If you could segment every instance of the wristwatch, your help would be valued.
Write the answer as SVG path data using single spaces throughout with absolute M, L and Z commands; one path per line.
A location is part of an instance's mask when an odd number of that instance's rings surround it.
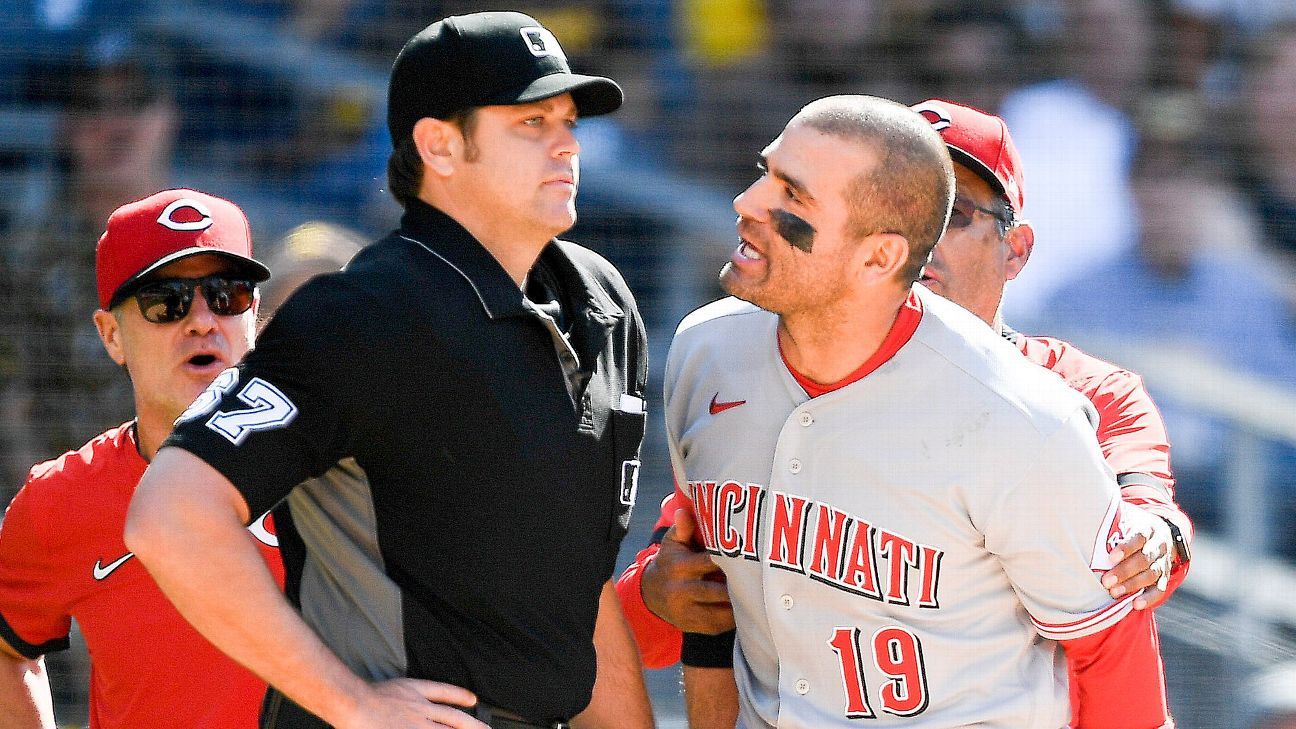
M 1172 548 L 1174 556 L 1173 565 L 1185 564 L 1190 560 L 1191 556 L 1190 549 L 1186 539 L 1178 525 L 1173 521 L 1164 517 L 1160 517 L 1169 527 L 1171 534 Z

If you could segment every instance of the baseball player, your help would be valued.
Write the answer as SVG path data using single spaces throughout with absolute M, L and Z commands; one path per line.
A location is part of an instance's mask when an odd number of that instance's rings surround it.
M 1139 533 L 1120 547 L 1125 558 L 1102 578 L 1114 598 L 1148 588 L 1135 602 L 1135 609 L 1150 607 L 1166 599 L 1187 575 L 1192 524 L 1174 501 L 1168 442 L 1160 415 L 1138 376 L 1088 355 L 1057 339 L 1023 336 L 1005 325 L 998 311 L 1004 283 L 1019 274 L 1034 244 L 1033 230 L 1023 218 L 1024 184 L 1020 158 L 1002 119 L 950 101 L 932 100 L 914 106 L 943 136 L 955 163 L 956 195 L 950 222 L 920 280 L 927 288 L 967 308 L 1016 345 L 1028 359 L 1053 371 L 1092 402 L 1099 415 L 1098 439 L 1107 463 L 1117 475 L 1124 501 L 1161 517 L 1150 537 Z M 663 503 L 653 539 L 618 580 L 618 589 L 647 667 L 659 669 L 680 660 L 681 632 L 659 614 L 695 633 L 718 633 L 732 628 L 732 614 L 723 584 L 708 578 L 716 569 L 704 552 L 690 545 L 694 525 L 685 511 L 681 528 L 667 535 L 681 504 L 672 493 Z M 689 683 L 705 680 L 706 667 L 729 668 L 731 642 L 693 639 L 693 653 L 685 661 L 699 670 L 690 671 Z M 718 677 L 722 689 L 729 678 Z
M 762 155 L 764 174 L 735 200 L 741 242 L 720 277 L 733 297 L 702 308 L 680 324 L 666 368 L 666 424 L 678 487 L 696 519 L 698 540 L 725 574 L 737 629 L 734 663 L 740 727 L 849 726 L 857 720 L 911 726 L 1063 727 L 1071 716 L 1060 646 L 1075 666 L 1081 695 L 1075 714 L 1078 727 L 1158 727 L 1169 722 L 1150 612 L 1132 611 L 1138 592 L 1113 600 L 1098 579 L 1112 564 L 1109 552 L 1134 531 L 1150 532 L 1151 514 L 1125 505 L 1095 439 L 1096 412 L 1088 401 L 1027 359 L 972 314 L 914 284 L 943 230 L 954 194 L 954 172 L 941 138 L 922 117 L 897 104 L 867 97 L 830 97 L 804 107 Z M 1118 701 L 1109 677 L 1120 676 Z
M 257 286 L 270 272 L 253 258 L 247 219 L 233 203 L 198 192 L 178 188 L 121 207 L 111 215 L 95 252 L 99 305 L 93 317 L 107 354 L 128 372 L 134 393 L 137 418 L 94 437 L 80 449 L 35 466 L 0 524 L 0 714 L 6 727 L 54 727 L 49 685 L 41 667 L 43 654 L 67 648 L 71 619 L 77 619 L 91 655 L 89 718 L 91 728 L 194 727 L 216 728 L 255 727 L 266 684 L 214 648 L 181 618 L 122 540 L 128 504 L 137 483 L 181 412 L 218 374 L 238 360 L 252 344 Z M 263 516 L 241 538 L 281 585 L 284 575 L 271 522 Z
M 314 278 L 284 303 L 243 362 L 224 373 L 183 416 L 136 491 L 127 523 L 126 540 L 186 617 L 217 645 L 271 682 L 264 727 L 438 727 L 516 729 L 566 727 L 578 714 L 583 725 L 643 729 L 653 722 L 637 655 L 610 578 L 634 497 L 645 419 L 646 335 L 633 298 L 616 268 L 584 247 L 553 239 L 574 224 L 580 146 L 572 131 L 579 117 L 614 112 L 623 98 L 611 79 L 573 74 L 554 35 L 525 14 L 500 12 L 447 17 L 416 34 L 396 57 L 389 90 L 390 188 L 405 210 L 398 230 L 362 250 L 342 272 Z M 286 500 L 292 521 L 281 528 L 290 600 L 277 593 L 237 534 L 249 515 Z M 297 488 L 299 481 L 345 465 L 363 477 L 351 487 Z

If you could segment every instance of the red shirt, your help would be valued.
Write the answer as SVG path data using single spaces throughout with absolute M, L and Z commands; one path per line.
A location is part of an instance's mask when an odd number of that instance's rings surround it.
M 1099 412 L 1098 440 L 1106 462 L 1122 481 L 1123 500 L 1174 522 L 1188 539 L 1192 539 L 1192 523 L 1173 500 L 1175 482 L 1172 473 L 1169 454 L 1170 447 L 1163 419 L 1138 375 L 1092 356 L 1063 341 L 1046 337 L 1030 337 L 1014 333 L 1011 338 L 1027 358 L 1054 372 L 1072 388 L 1090 400 Z M 1188 565 L 1177 565 L 1172 577 L 1175 587 L 1182 581 Z M 1139 473 L 1140 478 L 1130 481 L 1124 477 Z
M 138 451 L 133 424 L 128 423 L 101 434 L 80 449 L 34 467 L 0 523 L 0 634 L 19 652 L 31 658 L 67 647 L 71 618 L 77 619 L 91 656 L 89 713 L 91 729 L 151 727 L 217 728 L 256 727 L 266 684 L 217 650 L 186 623 L 124 544 L 123 531 L 130 498 L 147 465 Z M 284 584 L 282 565 L 268 514 L 249 530 L 280 585 Z

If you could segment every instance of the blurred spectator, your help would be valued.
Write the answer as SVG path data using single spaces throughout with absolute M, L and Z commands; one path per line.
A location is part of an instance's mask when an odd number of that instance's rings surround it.
M 290 83 L 215 50 L 197 45 L 190 39 L 175 39 L 175 90 L 179 107 L 184 110 L 181 135 L 196 142 L 179 150 L 180 160 L 205 167 L 265 174 L 274 174 L 273 165 L 284 161 L 285 155 L 278 153 L 300 125 L 299 114 L 304 113 Z
M 920 28 L 933 3 L 920 0 L 677 0 L 676 9 L 684 55 L 696 90 L 674 138 L 674 160 L 680 168 L 733 192 L 747 185 L 755 177 L 756 150 L 760 150 L 780 133 L 785 119 L 810 100 L 833 94 L 864 93 L 899 99 L 915 97 L 917 65 L 911 60 Z
M 1275 666 L 1263 672 L 1247 684 L 1246 695 L 1254 700 L 1255 706 L 1249 707 L 1247 729 L 1296 729 L 1296 661 Z
M 10 275 L 6 310 L 23 323 L 8 346 L 14 352 L 13 377 L 6 380 L 0 398 L 6 499 L 17 488 L 27 467 L 83 443 L 89 437 L 129 418 L 133 408 L 130 385 L 104 353 L 89 312 L 96 309 L 94 246 L 112 209 L 167 187 L 170 174 L 170 157 L 175 140 L 176 110 L 161 81 L 142 53 L 123 36 L 107 35 L 95 43 L 75 73 L 76 83 L 65 113 L 67 172 L 54 202 L 42 218 L 20 221 L 3 248 Z
M 1171 6 L 1178 13 L 1196 15 L 1203 18 L 1208 18 L 1238 26 L 1247 33 L 1261 32 L 1272 25 L 1281 22 L 1296 19 L 1296 5 L 1289 0 L 1171 0 Z
M 210 4 L 248 16 L 270 21 L 299 39 L 318 43 L 353 54 L 359 59 L 386 65 L 408 38 L 431 22 L 442 17 L 481 11 L 481 0 L 206 0 Z M 622 4 L 612 0 L 513 0 L 508 8 L 530 15 L 552 30 L 560 39 L 572 65 L 585 67 L 603 46 L 605 37 L 616 30 L 614 23 L 607 22 L 614 6 Z
M 1236 147 L 1242 156 L 1243 182 L 1262 224 L 1265 245 L 1279 256 L 1283 265 L 1286 298 L 1296 308 L 1296 137 L 1285 120 L 1296 118 L 1296 20 L 1276 26 L 1258 38 L 1252 47 L 1247 68 L 1243 103 L 1237 107 L 1244 116 L 1233 125 L 1238 134 Z
M 384 22 L 400 20 L 389 5 L 396 4 L 382 0 L 207 0 L 207 4 L 245 17 L 263 20 L 275 24 L 283 31 L 304 40 L 324 44 L 340 50 L 363 54 Z M 389 40 L 384 46 L 389 48 L 393 41 Z M 366 54 L 370 59 L 379 57 Z M 424 9 L 430 3 L 423 2 Z
M 1236 191 L 1212 166 L 1181 155 L 1143 155 L 1134 183 L 1141 223 L 1136 247 L 1059 288 L 1044 306 L 1052 326 L 1064 327 L 1080 341 L 1137 342 L 1269 380 L 1288 387 L 1296 386 L 1291 362 L 1296 360 L 1296 341 L 1286 307 L 1276 287 L 1268 285 L 1267 263 L 1258 250 L 1257 226 Z M 1202 415 L 1169 397 L 1158 397 L 1176 452 L 1177 493 L 1185 510 L 1203 530 L 1220 529 L 1225 521 L 1220 485 L 1226 482 L 1225 445 L 1231 434 L 1223 422 Z M 1296 537 L 1286 523 L 1296 499 L 1291 493 L 1274 494 L 1272 546 L 1285 553 L 1296 547 Z M 1285 449 L 1272 464 L 1281 472 L 1269 480 L 1276 484 L 1290 479 L 1293 465 Z
M 258 313 L 264 325 L 290 295 L 314 276 L 339 270 L 368 242 L 365 236 L 342 226 L 320 221 L 310 221 L 294 228 L 269 247 L 271 253 L 265 260 L 274 276 L 261 285 L 261 300 Z
M 1223 75 L 1228 73 L 1226 60 L 1231 42 L 1236 34 L 1234 26 L 1223 18 L 1199 12 L 1192 8 L 1173 3 L 1169 7 L 1167 29 L 1171 51 L 1161 55 L 1161 72 L 1170 85 L 1183 89 L 1198 89 L 1206 96 L 1213 97 L 1220 92 L 1219 86 L 1224 82 Z
M 312 213 L 300 217 L 327 217 L 334 220 L 363 221 L 362 226 L 373 231 L 389 226 L 396 213 L 384 189 L 386 160 L 391 148 L 383 114 L 379 110 L 380 98 L 364 89 L 338 88 L 327 94 L 296 93 L 292 106 L 292 121 L 284 123 L 282 133 L 248 148 L 246 155 L 240 155 L 246 165 L 235 173 L 252 173 L 262 191 L 307 207 Z
M 165 186 L 169 178 L 178 113 L 164 80 L 159 77 L 156 52 L 146 53 L 128 34 L 119 32 L 102 35 L 88 50 L 83 68 L 75 74 L 77 81 L 71 94 L 65 131 L 70 159 L 68 198 L 97 231 L 111 212 L 123 203 L 150 195 Z M 70 212 L 66 208 L 56 213 L 61 217 Z
M 138 3 L 128 0 L 6 0 L 0 3 L 0 104 L 40 105 L 65 103 L 74 85 L 73 71 L 79 53 L 85 51 L 102 33 L 128 27 L 138 14 Z
M 1141 218 L 1136 247 L 1063 287 L 1045 308 L 1050 315 L 1075 326 L 1148 341 L 1175 340 L 1232 367 L 1290 385 L 1296 385 L 1291 363 L 1296 360 L 1291 323 L 1278 290 L 1266 285 L 1265 262 L 1258 252 L 1255 224 L 1228 180 L 1199 168 L 1173 168 L 1157 159 L 1142 167 L 1134 183 Z
M 868 85 L 864 92 L 889 98 L 907 98 L 914 94 L 915 53 L 923 21 L 938 3 L 931 0 L 858 0 L 852 3 L 833 0 L 771 0 L 774 40 L 796 85 L 807 92 L 797 103 L 804 104 L 815 98 L 837 93 L 860 93 L 862 85 Z
M 921 56 L 923 71 L 921 82 L 924 89 L 918 96 L 954 99 L 983 110 L 997 111 L 1004 97 L 1023 80 L 1022 75 L 1027 67 L 1027 42 L 1023 28 L 1007 2 L 972 0 L 957 0 L 956 2 L 939 4 L 924 26 Z
M 381 46 L 385 54 L 396 41 L 381 29 L 398 19 L 389 15 L 387 4 L 380 0 L 288 0 L 286 24 L 290 31 L 302 38 L 327 43 L 370 60 L 384 59 L 390 56 L 374 56 L 375 45 Z
M 1158 44 L 1150 3 L 1123 0 L 1076 0 L 1062 4 L 1064 17 L 1055 40 L 1060 52 L 1060 78 L 1015 91 L 1004 100 L 1001 111 L 1019 147 L 1035 202 L 1030 218 L 1041 244 L 1032 257 L 1033 274 L 1005 293 L 1005 317 L 1029 327 L 1037 325 L 1042 303 L 1061 286 L 1130 251 L 1137 236 L 1136 211 L 1129 183 L 1129 170 L 1138 139 L 1131 115 L 1135 102 L 1148 94 L 1150 59 Z
M 685 174 L 712 182 L 723 190 L 737 191 L 752 178 L 756 159 L 752 151 L 762 149 L 778 132 L 785 110 L 793 108 L 789 74 L 769 45 L 773 26 L 765 3 L 760 0 L 679 0 L 674 4 L 683 60 L 689 79 L 691 92 L 677 111 L 675 131 L 668 141 L 673 166 Z

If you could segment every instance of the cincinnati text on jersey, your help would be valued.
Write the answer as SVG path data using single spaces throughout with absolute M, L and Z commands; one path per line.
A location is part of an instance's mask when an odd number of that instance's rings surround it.
M 915 596 L 917 608 L 939 608 L 939 577 L 943 550 L 920 543 L 826 504 L 774 490 L 757 483 L 705 480 L 688 482 L 704 549 L 713 554 L 766 562 L 772 567 L 799 573 L 834 588 L 887 603 L 909 606 Z M 766 509 L 773 510 L 766 520 Z

